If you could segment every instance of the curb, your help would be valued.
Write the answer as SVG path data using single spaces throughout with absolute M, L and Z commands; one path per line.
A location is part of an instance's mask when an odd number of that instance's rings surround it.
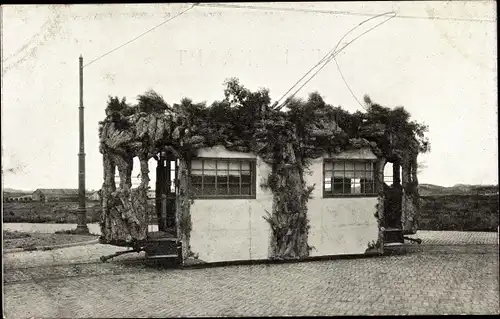
M 4 249 L 3 252 L 6 253 L 12 253 L 30 251 L 44 251 L 56 249 L 60 248 L 64 248 L 78 246 L 83 246 L 87 245 L 98 244 L 99 243 L 99 239 L 94 239 L 94 240 L 83 242 L 79 242 L 66 244 L 62 244 L 50 246 L 28 247 L 30 248 L 20 248 Z
M 266 259 L 244 260 L 229 261 L 215 262 L 202 262 L 191 264 L 183 264 L 179 265 L 178 269 L 195 269 L 214 268 L 234 266 L 251 265 L 263 265 L 286 264 L 294 264 L 312 262 L 336 260 L 364 259 L 373 258 L 381 258 L 385 256 L 383 254 L 375 253 L 366 253 L 362 254 L 352 254 L 334 255 L 314 256 L 308 257 L 301 259 Z

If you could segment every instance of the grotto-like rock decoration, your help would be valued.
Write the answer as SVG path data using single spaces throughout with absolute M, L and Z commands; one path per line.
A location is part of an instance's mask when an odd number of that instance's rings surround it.
M 318 93 L 312 93 L 307 100 L 293 99 L 287 101 L 288 111 L 277 111 L 270 107 L 269 90 L 263 89 L 253 92 L 241 85 L 235 78 L 226 81 L 223 99 L 208 106 L 204 103 L 195 103 L 185 98 L 178 104 L 168 105 L 158 93 L 150 91 L 138 96 L 138 104 L 129 105 L 124 98 L 110 97 L 107 104 L 106 117 L 99 125 L 100 151 L 103 157 L 104 181 L 102 188 L 102 215 L 101 219 L 102 241 L 117 245 L 131 245 L 147 236 L 146 203 L 149 180 L 148 160 L 162 152 L 172 152 L 179 160 L 179 190 L 176 217 L 179 238 L 182 242 L 184 258 L 190 254 L 189 238 L 191 229 L 190 206 L 192 202 L 189 187 L 189 164 L 198 149 L 220 145 L 234 151 L 255 153 L 272 167 L 272 173 L 268 177 L 266 186 L 273 192 L 273 209 L 264 217 L 270 223 L 273 235 L 271 257 L 280 259 L 303 258 L 309 255 L 310 248 L 307 243 L 308 230 L 307 203 L 314 185 L 305 185 L 303 176 L 310 160 L 321 156 L 327 152 L 338 153 L 348 149 L 370 147 L 380 159 L 376 177 L 383 180 L 383 166 L 386 161 L 401 163 L 403 196 L 403 227 L 410 232 L 417 228 L 418 200 L 418 182 L 416 176 L 416 166 L 418 154 L 429 150 L 429 143 L 424 134 L 428 127 L 409 120 L 410 115 L 401 107 L 391 109 L 370 102 L 366 112 L 349 113 L 341 108 L 326 104 Z M 140 159 L 141 185 L 136 189 L 131 189 L 131 175 L 134 156 Z M 384 227 L 384 191 L 381 187 L 378 192 L 379 202 L 375 212 L 380 227 Z M 114 175 L 117 168 L 120 176 L 119 188 L 115 187 Z

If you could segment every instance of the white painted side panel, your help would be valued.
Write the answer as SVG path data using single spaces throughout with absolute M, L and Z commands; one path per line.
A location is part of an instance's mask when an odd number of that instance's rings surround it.
M 267 177 L 272 168 L 257 157 L 256 168 L 256 199 L 196 199 L 191 207 L 192 229 L 190 242 L 192 251 L 198 254 L 200 261 L 211 262 L 259 259 L 268 259 L 268 253 L 270 233 L 270 226 L 263 218 L 266 210 L 272 212 L 272 193 L 268 190 L 263 190 L 260 186 L 262 179 Z M 244 158 L 256 158 L 253 154 L 226 151 L 224 147 L 215 147 L 211 149 L 201 149 L 197 155 L 201 157 Z
M 257 157 L 257 187 L 256 199 L 249 200 L 245 199 L 196 200 L 191 207 L 191 215 L 193 227 L 191 234 L 191 249 L 199 255 L 199 259 L 209 262 L 262 259 L 268 258 L 270 231 L 269 225 L 263 218 L 266 210 L 272 212 L 272 195 L 270 190 L 265 190 L 260 187 L 262 180 L 266 179 L 272 168 Z M 378 228 L 377 221 L 374 215 L 377 198 L 322 198 L 323 159 L 319 158 L 313 161 L 305 178 L 307 185 L 316 184 L 312 199 L 308 203 L 308 215 L 310 220 L 309 245 L 314 246 L 311 256 L 351 254 L 363 254 L 368 247 L 368 243 L 378 239 Z M 231 152 L 222 147 L 216 147 L 209 149 L 201 149 L 197 155 L 201 157 L 244 158 L 256 158 L 254 154 L 247 153 Z M 370 152 L 362 151 L 356 154 L 352 153 L 346 154 L 345 158 L 370 158 L 374 155 Z
M 309 169 L 309 174 L 305 174 L 306 185 L 311 185 L 316 184 L 313 193 L 313 198 L 308 201 L 308 215 L 310 222 L 310 226 L 308 242 L 310 246 L 316 247 L 311 252 L 311 256 L 335 255 L 348 254 L 364 254 L 368 247 L 368 243 L 377 240 L 378 236 L 378 227 L 377 220 L 374 216 L 376 210 L 377 198 L 373 197 L 333 198 L 323 198 L 323 158 L 313 160 Z

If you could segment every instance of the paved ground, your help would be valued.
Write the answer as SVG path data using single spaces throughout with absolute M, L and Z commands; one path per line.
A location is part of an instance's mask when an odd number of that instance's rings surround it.
M 424 243 L 419 250 L 414 250 L 405 255 L 276 265 L 235 266 L 218 268 L 177 270 L 171 269 L 154 269 L 121 261 L 106 264 L 94 263 L 74 265 L 49 266 L 61 261 L 56 258 L 52 261 L 41 253 L 55 253 L 67 262 L 97 255 L 107 248 L 109 253 L 117 249 L 102 245 L 68 248 L 64 252 L 34 252 L 30 255 L 19 253 L 6 255 L 4 279 L 4 314 L 6 318 L 48 317 L 52 318 L 99 317 L 247 316 L 314 315 L 367 315 L 436 314 L 499 314 L 499 258 L 496 233 L 418 232 Z M 40 259 L 45 262 L 32 263 Z

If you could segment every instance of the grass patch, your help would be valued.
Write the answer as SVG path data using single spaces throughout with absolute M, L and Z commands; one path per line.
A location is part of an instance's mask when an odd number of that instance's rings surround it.
M 25 250 L 35 250 L 39 247 L 60 245 L 64 244 L 81 243 L 93 240 L 98 239 L 98 236 L 92 235 L 83 235 L 47 233 L 29 233 L 17 232 L 3 231 L 4 245 L 4 249 L 21 248 Z
M 423 230 L 450 231 L 487 231 L 496 232 L 499 225 L 499 200 L 498 196 L 473 195 L 450 195 L 446 196 L 427 196 L 421 197 L 421 206 L 419 224 L 419 229 Z
M 31 234 L 29 233 L 25 233 L 16 231 L 12 232 L 4 231 L 3 234 L 3 239 L 6 240 L 18 239 L 22 238 L 26 238 L 31 237 Z
M 78 203 L 70 202 L 51 202 L 47 203 L 37 202 L 11 202 L 3 204 L 3 222 L 6 223 L 12 222 L 21 223 L 68 223 L 73 224 L 77 223 L 78 215 Z M 97 202 L 87 202 L 87 223 L 94 223 L 99 222 L 100 216 L 100 204 Z
M 38 202 L 8 202 L 3 204 L 3 223 L 37 223 L 76 224 L 78 221 L 78 203 L 70 202 L 50 202 L 46 203 Z M 86 223 L 96 223 L 100 222 L 101 212 L 101 207 L 99 202 L 87 202 Z M 151 220 L 155 219 L 155 212 L 154 204 L 149 203 L 148 206 L 149 215 Z

